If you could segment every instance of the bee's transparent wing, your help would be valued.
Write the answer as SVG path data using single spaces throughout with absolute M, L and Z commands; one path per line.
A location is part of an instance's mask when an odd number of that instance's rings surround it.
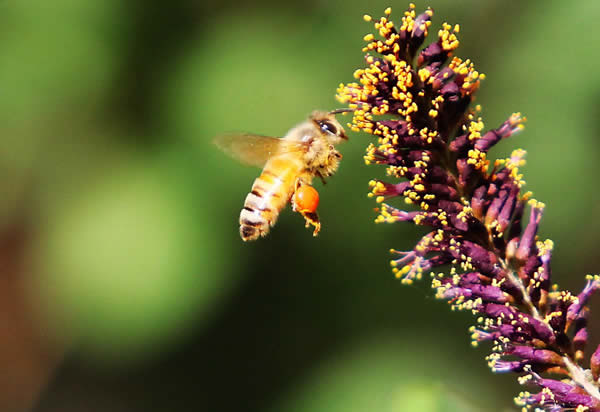
M 307 149 L 306 144 L 298 142 L 292 142 L 279 138 L 256 135 L 248 133 L 231 133 L 217 136 L 214 140 L 214 144 L 227 154 L 242 163 L 249 165 L 261 167 L 265 164 L 268 159 L 274 155 L 291 152 L 303 152 Z

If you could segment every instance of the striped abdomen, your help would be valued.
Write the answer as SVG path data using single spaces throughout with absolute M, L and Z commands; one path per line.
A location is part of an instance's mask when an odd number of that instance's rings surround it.
M 240 234 L 243 241 L 255 240 L 261 236 L 265 236 L 276 221 L 280 212 L 288 202 L 292 194 L 295 180 L 303 164 L 296 159 L 289 156 L 280 156 L 271 159 L 267 162 L 260 176 L 254 181 L 251 192 L 246 197 L 243 209 L 240 214 Z

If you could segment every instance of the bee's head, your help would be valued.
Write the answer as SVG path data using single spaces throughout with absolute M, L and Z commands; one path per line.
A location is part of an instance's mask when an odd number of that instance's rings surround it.
M 334 116 L 339 111 L 328 112 L 314 111 L 310 116 L 310 120 L 315 124 L 325 138 L 326 137 L 332 144 L 336 144 L 348 139 L 344 129 Z

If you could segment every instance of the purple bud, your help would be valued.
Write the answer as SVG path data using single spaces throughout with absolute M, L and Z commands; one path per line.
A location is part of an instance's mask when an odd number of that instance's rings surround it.
M 524 211 L 525 203 L 521 200 L 517 202 L 513 216 L 512 223 L 510 226 L 507 236 L 507 238 L 511 239 L 516 238 L 520 236 L 522 231 L 521 224 L 522 216 Z
M 499 214 L 501 209 L 509 195 L 509 191 L 503 188 L 499 193 L 494 199 L 491 203 L 487 211 L 485 218 L 485 224 L 489 226 L 496 219 Z
M 456 137 L 449 145 L 449 149 L 454 152 L 458 155 L 465 155 L 473 146 L 473 145 L 469 138 L 467 134 Z
M 512 361 L 496 360 L 493 364 L 492 368 L 493 372 L 499 373 L 516 372 L 522 372 L 527 363 L 523 361 Z
M 472 265 L 484 274 L 488 274 L 494 276 L 498 276 L 502 273 L 502 269 L 497 264 L 497 256 L 490 251 L 473 242 L 465 240 L 462 243 L 460 247 L 460 251 L 463 255 L 468 256 L 471 260 Z
M 447 53 L 443 49 L 439 43 L 432 43 L 420 52 L 417 63 L 419 67 L 420 67 L 434 63 L 443 64 L 447 58 Z
M 413 56 L 422 44 L 427 34 L 427 24 L 431 19 L 431 12 L 424 12 L 416 17 L 413 25 L 413 29 L 409 37 L 409 48 L 408 52 L 409 56 Z
M 600 377 L 600 345 L 599 345 L 594 352 L 591 357 L 590 363 L 591 369 L 592 374 L 595 381 L 597 382 Z
M 471 201 L 471 207 L 473 210 L 474 215 L 478 218 L 482 218 L 484 215 L 485 205 L 486 201 L 485 197 L 487 192 L 487 187 L 483 186 L 479 186 L 474 192 Z
M 587 303 L 592 294 L 597 290 L 600 285 L 597 280 L 588 280 L 584 288 L 575 301 L 575 302 L 570 305 L 567 312 L 567 321 L 569 324 L 576 320 L 580 315 L 580 313 Z
M 477 149 L 483 152 L 486 152 L 499 141 L 503 137 L 495 131 L 489 131 L 477 140 L 474 146 Z
M 511 116 L 508 120 L 504 122 L 502 126 L 495 130 L 489 131 L 486 134 L 476 141 L 475 148 L 481 151 L 486 152 L 500 140 L 500 139 L 509 137 L 516 132 L 521 129 L 521 125 L 522 119 L 519 113 Z
M 471 178 L 474 171 L 474 167 L 468 163 L 468 160 L 463 158 L 459 158 L 456 162 L 457 169 L 459 174 L 459 182 L 462 186 L 466 186 Z
M 428 186 L 428 190 L 430 193 L 435 194 L 438 198 L 451 199 L 458 199 L 458 193 L 456 189 L 447 185 L 443 184 L 432 184 Z
M 517 259 L 525 261 L 532 252 L 532 248 L 535 247 L 535 240 L 538 228 L 543 212 L 543 205 L 537 204 L 532 205 L 531 210 L 530 219 L 524 233 L 523 234 L 516 255 Z
M 393 217 L 395 221 L 401 222 L 408 221 L 413 221 L 415 217 L 416 217 L 422 214 L 421 212 L 408 212 L 400 210 L 386 204 L 382 204 L 382 211 L 384 211 Z
M 587 343 L 588 335 L 587 329 L 584 324 L 582 327 L 577 330 L 573 338 L 573 346 L 575 349 L 575 356 L 577 360 L 582 359 L 584 354 L 583 352 Z
M 541 349 L 536 349 L 529 346 L 515 346 L 507 349 L 505 352 L 507 354 L 516 356 L 521 358 L 527 360 L 537 363 L 555 365 L 563 365 L 562 356 L 551 350 Z
M 518 194 L 519 194 L 519 189 L 517 186 L 513 186 L 497 218 L 498 222 L 498 226 L 497 228 L 499 232 L 504 232 L 507 228 L 511 221 L 512 216 L 514 212 Z

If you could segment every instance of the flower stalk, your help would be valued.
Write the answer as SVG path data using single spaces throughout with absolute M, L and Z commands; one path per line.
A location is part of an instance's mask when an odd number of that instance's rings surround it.
M 551 283 L 551 256 L 554 242 L 539 239 L 537 233 L 545 206 L 522 189 L 525 183 L 519 168 L 525 164 L 523 150 L 514 150 L 508 158 L 490 161 L 486 155 L 494 145 L 522 130 L 525 118 L 516 112 L 496 129 L 486 131 L 478 105 L 472 106 L 474 96 L 485 76 L 476 70 L 472 62 L 455 57 L 460 27 L 444 23 L 435 41 L 423 47 L 434 13 L 430 8 L 418 16 L 412 3 L 397 25 L 391 18 L 391 9 L 386 9 L 383 17 L 375 21 L 367 14 L 363 20 L 373 23 L 376 34 L 366 34 L 364 49 L 366 66 L 353 72 L 356 82 L 339 85 L 337 98 L 354 111 L 350 129 L 374 135 L 378 139 L 366 148 L 365 163 L 385 165 L 388 179 L 370 181 L 370 195 L 380 204 L 376 223 L 410 222 L 430 229 L 410 251 L 390 251 L 396 256 L 391 262 L 395 275 L 405 283 L 412 283 L 429 271 L 437 297 L 448 301 L 454 309 L 471 311 L 477 318 L 477 325 L 471 328 L 472 343 L 492 342 L 492 353 L 486 358 L 493 372 L 513 372 L 519 374 L 519 382 L 535 389 L 520 393 L 515 402 L 526 410 L 561 410 L 600 411 L 600 347 L 586 360 L 588 304 L 590 296 L 600 288 L 600 276 L 589 276 L 582 292 L 576 296 Z M 401 198 L 410 210 L 404 210 L 390 203 Z M 446 273 L 434 272 L 442 266 L 450 267 Z

